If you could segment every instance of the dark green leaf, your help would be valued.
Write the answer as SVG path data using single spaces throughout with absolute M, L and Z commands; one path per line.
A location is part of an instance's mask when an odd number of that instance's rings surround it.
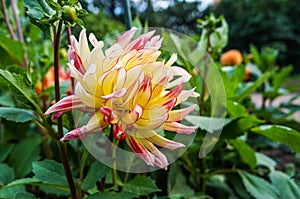
M 0 162 L 3 162 L 7 157 L 10 153 L 14 147 L 14 144 L 7 144 L 0 147 Z
M 246 189 L 254 198 L 259 199 L 265 198 L 272 199 L 277 199 L 281 198 L 279 196 L 278 190 L 273 187 L 269 182 L 264 179 L 251 174 L 244 171 L 239 171 L 239 175 L 241 176 L 242 180 L 243 183 Z
M 271 181 L 275 188 L 279 191 L 280 197 L 281 198 L 295 199 L 299 199 L 300 197 L 300 189 L 299 185 L 297 185 L 293 179 L 289 179 L 291 178 L 286 174 L 280 171 L 274 171 L 269 174 L 269 176 Z
M 8 163 L 14 167 L 16 177 L 19 178 L 26 176 L 32 169 L 32 163 L 33 161 L 37 161 L 40 157 L 40 149 L 41 137 L 39 136 L 35 136 L 25 139 L 24 139 L 19 143 L 16 146 L 12 152 L 9 158 Z
M 38 118 L 31 112 L 30 111 L 18 108 L 12 108 L 0 107 L 0 117 L 5 118 L 7 120 L 13 121 L 16 122 L 25 122 L 33 120 L 37 120 Z
M 256 167 L 257 163 L 256 159 L 255 152 L 247 143 L 242 140 L 237 138 L 238 139 L 232 140 L 231 139 L 231 143 L 232 143 L 234 147 L 237 151 L 244 162 L 252 169 L 254 169 Z
M 126 184 L 125 185 L 122 189 L 126 192 L 134 193 L 142 196 L 144 195 L 148 195 L 148 194 L 161 191 L 156 185 L 154 181 L 149 177 L 145 176 L 138 176 Z
M 0 186 L 6 185 L 7 184 L 11 182 L 12 180 L 13 182 L 14 176 L 14 172 L 12 168 L 11 168 L 6 164 L 0 164 Z
M 55 11 L 51 9 L 51 7 L 47 4 L 45 0 L 24 0 L 24 5 L 27 11 L 26 12 L 30 18 L 37 20 L 41 20 L 45 16 L 49 17 L 53 15 L 55 12 Z
M 16 194 L 19 193 L 24 193 L 26 192 L 25 187 L 26 186 L 20 185 L 17 186 L 6 187 L 2 187 L 0 190 L 0 198 L 3 199 L 7 199 L 16 198 Z
M 117 192 L 108 192 L 100 193 L 102 192 L 98 193 L 97 193 L 84 198 L 85 199 L 100 199 L 98 198 L 105 199 L 130 199 L 137 198 L 137 194 L 125 192 L 115 193 Z
M 182 172 L 179 166 L 180 165 L 173 164 L 170 166 L 170 170 L 168 174 L 168 194 L 170 198 L 174 198 L 172 195 L 178 198 L 178 196 L 185 197 L 189 195 L 193 195 L 194 193 L 194 192 L 187 183 L 186 181 L 186 177 Z
M 67 182 L 62 164 L 58 163 L 53 160 L 45 160 L 43 161 L 35 162 L 32 164 L 34 173 L 36 178 L 46 184 L 51 184 L 58 185 L 67 186 Z
M 37 179 L 31 178 L 22 178 L 20 179 L 14 180 L 14 181 L 8 184 L 7 183 L 7 187 L 9 186 L 22 185 L 27 184 L 31 184 L 41 182 Z
M 90 169 L 87 175 L 82 184 L 82 186 L 81 188 L 86 191 L 93 187 L 98 180 L 99 180 L 107 174 L 110 170 L 111 169 L 97 161 L 92 164 Z
M 251 129 L 251 131 L 265 136 L 272 140 L 276 142 L 279 142 L 287 145 L 295 152 L 296 152 L 300 153 L 300 133 L 295 130 L 292 129 L 284 126 L 274 125 L 262 125 L 262 126 Z
M 256 118 L 255 116 L 250 115 L 248 116 L 236 119 L 227 124 L 223 129 L 222 133 L 220 137 L 221 138 L 225 139 L 228 138 L 235 138 L 241 135 L 249 130 L 253 127 L 254 127 L 263 122 L 263 121 Z
M 36 92 L 31 87 L 29 82 L 28 81 L 28 77 L 25 75 L 18 74 L 9 72 L 9 71 L 4 70 L 0 69 L 0 77 L 4 79 L 9 85 L 13 92 L 14 97 L 19 101 L 25 104 L 30 105 L 36 108 L 36 110 L 40 110 L 38 103 L 37 105 L 37 100 L 38 100 Z
M 0 63 L 0 67 L 3 67 L 9 65 L 15 64 L 22 65 L 24 53 L 23 47 L 21 42 L 12 40 L 11 38 L 6 37 L 2 34 L 0 34 L 0 48 L 1 56 Z
M 21 193 L 16 193 L 15 198 L 20 199 L 36 199 L 36 196 L 34 194 L 27 192 L 19 192 Z

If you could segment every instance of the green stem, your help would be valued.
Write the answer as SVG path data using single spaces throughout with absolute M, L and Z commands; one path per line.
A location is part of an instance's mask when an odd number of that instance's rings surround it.
M 124 14 L 126 27 L 127 30 L 131 29 L 132 25 L 132 19 L 130 7 L 130 1 L 128 0 L 123 0 L 124 6 L 124 10 L 125 10 Z
M 116 153 L 117 147 L 119 143 L 119 140 L 117 140 L 113 145 L 112 156 L 114 160 L 113 165 L 112 172 L 113 186 L 117 185 L 116 184 L 117 173 L 116 166 L 117 166 L 116 163 Z
M 55 96 L 56 102 L 60 100 L 59 76 L 59 51 L 60 37 L 62 29 L 63 22 L 61 19 L 58 24 L 57 32 L 56 33 L 54 39 L 54 70 L 55 90 Z M 68 183 L 70 189 L 71 195 L 73 199 L 77 199 L 77 195 L 76 190 L 71 172 L 70 166 L 69 166 L 66 148 L 62 142 L 57 142 L 58 146 L 61 158 L 61 159 L 64 169 Z M 58 137 L 59 139 L 63 137 L 63 131 L 62 120 L 61 118 L 57 118 Z

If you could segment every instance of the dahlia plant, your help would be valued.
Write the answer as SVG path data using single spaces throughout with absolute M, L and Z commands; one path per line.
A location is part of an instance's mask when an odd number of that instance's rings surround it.
M 90 51 L 85 29 L 82 30 L 78 41 L 72 36 L 68 54 L 69 56 L 69 61 L 68 65 L 71 71 L 71 75 L 76 81 L 74 94 L 63 98 L 47 110 L 45 114 L 53 114 L 54 119 L 71 110 L 78 109 L 91 115 L 88 123 L 65 134 L 61 141 L 85 138 L 89 134 L 97 133 L 110 126 L 114 139 L 119 140 L 125 140 L 128 145 L 135 154 L 144 160 L 147 165 L 155 166 L 167 169 L 168 161 L 164 154 L 156 146 L 173 150 L 185 146 L 182 144 L 165 138 L 156 132 L 158 128 L 179 133 L 189 134 L 195 131 L 196 126 L 187 126 L 180 123 L 185 117 L 195 109 L 196 105 L 193 105 L 186 108 L 173 110 L 173 108 L 190 97 L 197 97 L 198 95 L 193 89 L 189 90 L 184 90 L 184 83 L 188 81 L 191 77 L 184 69 L 177 66 L 172 66 L 177 59 L 177 55 L 173 54 L 167 62 L 158 60 L 160 53 L 159 49 L 162 43 L 162 38 L 158 35 L 154 36 L 154 31 L 146 33 L 133 40 L 132 39 L 137 29 L 133 28 L 121 36 L 116 43 L 103 52 L 104 41 L 98 41 L 94 35 L 90 33 L 89 40 L 93 47 Z

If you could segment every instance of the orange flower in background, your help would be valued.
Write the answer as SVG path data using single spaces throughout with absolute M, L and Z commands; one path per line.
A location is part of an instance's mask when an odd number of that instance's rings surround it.
M 183 144 L 167 139 L 156 132 L 158 128 L 179 133 L 190 134 L 196 130 L 197 126 L 187 126 L 180 123 L 185 117 L 195 109 L 196 105 L 181 109 L 171 110 L 176 106 L 190 97 L 196 97 L 199 95 L 193 89 L 189 90 L 184 90 L 184 83 L 188 81 L 192 77 L 184 69 L 176 66 L 172 66 L 178 57 L 174 53 L 167 62 L 157 60 L 161 52 L 159 50 L 162 40 L 158 35 L 154 36 L 154 31 L 149 32 L 139 36 L 138 38 L 132 41 L 132 39 L 137 29 L 133 28 L 121 36 L 116 43 L 104 51 L 102 49 L 104 45 L 103 41 L 98 41 L 92 33 L 89 37 L 89 41 L 94 46 L 92 50 L 89 48 L 85 30 L 82 30 L 78 42 L 72 35 L 71 40 L 72 42 L 69 51 L 69 64 L 71 75 L 76 80 L 76 84 L 74 94 L 64 98 L 48 109 L 45 114 L 54 113 L 54 118 L 60 116 L 65 112 L 78 109 L 89 113 L 91 117 L 87 124 L 71 131 L 64 136 L 61 141 L 83 138 L 89 134 L 96 133 L 110 126 L 112 129 L 113 135 L 116 140 L 125 140 L 128 145 L 137 156 L 144 160 L 146 164 L 166 169 L 168 165 L 168 161 L 166 157 L 156 146 L 173 150 L 184 146 Z
M 242 63 L 243 59 L 241 52 L 238 50 L 232 49 L 234 50 L 230 50 L 226 52 L 222 55 L 220 60 L 223 66 L 234 66 L 238 65 Z
M 37 94 L 41 94 L 43 90 L 47 90 L 46 89 L 54 86 L 54 67 L 51 67 L 49 71 L 46 74 L 44 78 L 44 80 L 43 85 L 41 81 L 40 80 L 37 84 L 36 89 Z M 59 81 L 61 82 L 66 81 L 70 81 L 70 86 L 66 94 L 70 95 L 72 92 L 72 80 L 69 72 L 67 73 L 63 67 L 60 67 L 59 70 Z

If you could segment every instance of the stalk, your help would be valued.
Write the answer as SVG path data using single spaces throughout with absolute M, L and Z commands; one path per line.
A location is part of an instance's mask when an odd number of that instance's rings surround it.
M 11 0 L 11 4 L 12 10 L 14 17 L 17 29 L 19 39 L 21 42 L 23 46 L 24 51 L 23 66 L 26 67 L 28 66 L 28 60 L 27 53 L 24 41 L 24 38 L 20 22 L 16 7 L 15 2 L 14 0 Z
M 56 102 L 60 100 L 59 76 L 59 49 L 60 39 L 62 28 L 63 22 L 61 19 L 58 24 L 57 32 L 56 33 L 54 39 L 54 70 L 55 90 L 55 96 Z M 66 149 L 63 143 L 62 142 L 58 142 L 58 146 L 62 162 L 66 176 L 70 190 L 72 198 L 77 199 L 77 195 L 76 190 L 68 161 L 68 159 Z M 57 118 L 58 137 L 59 139 L 63 137 L 63 131 L 62 120 L 61 118 Z
M 5 1 L 3 0 L 1 0 L 1 4 L 3 16 L 7 27 L 11 37 L 13 40 L 17 40 L 17 38 L 14 32 L 11 24 L 8 17 L 7 10 L 5 3 Z

